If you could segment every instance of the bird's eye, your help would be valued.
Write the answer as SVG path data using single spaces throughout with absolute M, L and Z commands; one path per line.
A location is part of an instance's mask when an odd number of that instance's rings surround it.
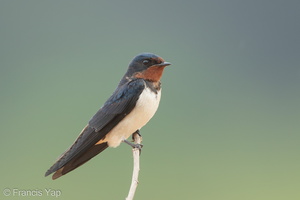
M 146 65 L 147 65 L 151 62 L 148 60 L 143 60 L 143 64 Z

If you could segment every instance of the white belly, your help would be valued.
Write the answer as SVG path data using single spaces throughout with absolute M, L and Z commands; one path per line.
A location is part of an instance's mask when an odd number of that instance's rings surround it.
M 108 146 L 112 147 L 116 147 L 120 145 L 121 142 L 125 139 L 126 139 L 133 133 L 137 130 L 140 129 L 152 118 L 156 111 L 159 105 L 161 94 L 161 90 L 156 94 L 148 88 L 146 87 L 142 93 L 141 94 L 138 100 L 134 109 L 115 127 L 107 134 L 104 140 L 104 141 L 108 142 Z

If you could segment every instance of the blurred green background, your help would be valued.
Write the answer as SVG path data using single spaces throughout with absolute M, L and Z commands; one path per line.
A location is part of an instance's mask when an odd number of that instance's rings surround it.
M 56 199 L 46 194 L 45 188 L 62 191 L 60 199 L 125 199 L 131 182 L 132 166 L 132 150 L 125 144 L 115 149 L 109 149 L 73 172 L 55 181 L 44 177 L 45 171 L 53 164 L 57 157 L 69 147 L 88 121 L 114 90 L 132 58 L 142 52 L 154 52 L 173 64 L 166 68 L 162 81 L 163 91 L 160 107 L 154 118 L 142 130 L 144 145 L 141 161 L 140 182 L 135 199 L 151 200 L 155 199 L 252 200 L 300 200 L 300 162 L 299 158 L 300 126 L 300 37 L 300 1 L 263 0 L 245 1 L 230 0 L 182 1 L 173 0 L 163 1 L 32 1 L 0 0 L 0 135 L 0 153 L 1 163 L 0 190 L 8 192 L 4 188 L 22 190 L 42 190 L 42 196 L 36 197 L 0 194 L 0 199 Z

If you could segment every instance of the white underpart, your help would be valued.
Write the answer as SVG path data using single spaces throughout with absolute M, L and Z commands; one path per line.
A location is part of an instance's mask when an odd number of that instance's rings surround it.
M 135 107 L 122 121 L 107 134 L 104 140 L 108 142 L 108 146 L 112 147 L 116 147 L 120 145 L 120 144 L 123 140 L 128 138 L 129 136 L 137 130 L 142 128 L 153 116 L 158 108 L 161 96 L 161 89 L 157 94 L 147 87 L 146 87 L 140 95 Z

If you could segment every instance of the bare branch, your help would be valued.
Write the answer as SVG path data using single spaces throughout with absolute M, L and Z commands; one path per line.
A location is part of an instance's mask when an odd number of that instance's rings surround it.
M 129 192 L 127 198 L 126 196 L 126 200 L 133 200 L 138 183 L 138 179 L 140 167 L 140 151 L 141 149 L 137 147 L 136 147 L 132 149 L 133 153 L 133 158 L 134 164 L 133 169 L 132 180 Z M 135 145 L 136 144 L 141 144 L 142 140 L 142 138 L 138 133 L 134 133 L 133 136 Z

